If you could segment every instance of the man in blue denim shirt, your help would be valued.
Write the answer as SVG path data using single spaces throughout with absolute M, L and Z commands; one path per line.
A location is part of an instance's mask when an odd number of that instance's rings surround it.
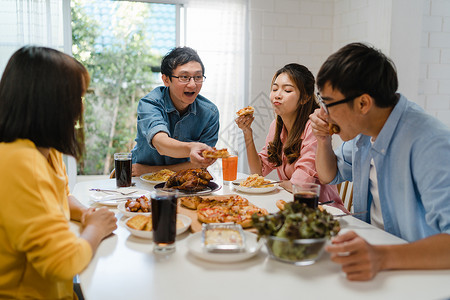
M 407 100 L 403 95 L 397 94 L 398 80 L 393 62 L 375 48 L 355 42 L 344 47 L 328 58 L 317 75 L 318 97 L 322 107 L 309 116 L 318 142 L 316 166 L 321 182 L 335 184 L 346 180 L 353 181 L 353 202 L 355 211 L 368 211 L 361 219 L 406 240 L 411 243 L 396 245 L 371 245 L 352 231 L 344 233 L 333 239 L 333 245 L 326 247 L 333 261 L 341 265 L 349 280 L 369 280 L 382 270 L 395 269 L 450 269 L 450 129 L 435 118 L 427 114 L 417 105 Z M 333 153 L 329 130 L 329 124 L 338 126 L 340 136 L 345 143 Z
M 215 104 L 199 94 L 204 80 L 204 66 L 196 51 L 188 47 L 176 47 L 163 58 L 161 65 L 162 80 L 165 86 L 158 87 L 141 99 L 138 105 L 137 132 L 136 145 L 132 151 L 132 176 L 138 176 L 145 173 L 158 171 L 164 168 L 169 168 L 174 171 L 190 168 L 198 168 L 210 166 L 215 160 L 203 158 L 200 153 L 204 150 L 211 150 L 218 140 L 219 122 L 219 113 Z

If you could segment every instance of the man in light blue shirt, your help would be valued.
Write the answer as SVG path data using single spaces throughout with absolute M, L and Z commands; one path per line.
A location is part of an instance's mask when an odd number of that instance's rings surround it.
M 316 166 L 321 183 L 336 184 L 345 180 L 353 181 L 353 195 L 354 211 L 368 211 L 359 218 L 410 242 L 402 245 L 371 245 L 352 231 L 339 235 L 327 249 L 333 261 L 341 265 L 349 280 L 369 280 L 382 270 L 393 269 L 450 269 L 450 129 L 396 92 L 399 83 L 393 62 L 379 51 L 365 44 L 355 43 L 344 47 L 328 58 L 317 75 L 318 97 L 322 107 L 310 116 L 314 133 L 318 140 Z M 333 153 L 328 124 L 338 126 L 340 136 L 345 143 Z
M 207 167 L 216 160 L 203 158 L 201 154 L 202 150 L 211 150 L 218 140 L 219 122 L 219 113 L 215 104 L 199 94 L 204 80 L 204 66 L 195 50 L 188 47 L 178 47 L 169 52 L 163 59 L 161 65 L 162 80 L 165 86 L 158 87 L 141 99 L 138 105 L 137 132 L 136 145 L 132 151 L 132 176 L 138 176 L 145 173 L 158 171 L 165 168 L 175 171 L 183 169 Z

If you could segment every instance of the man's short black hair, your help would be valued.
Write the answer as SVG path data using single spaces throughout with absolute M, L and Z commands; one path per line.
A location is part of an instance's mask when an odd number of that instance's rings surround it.
M 84 147 L 84 137 L 82 129 L 75 129 L 75 124 L 83 124 L 82 112 L 83 106 L 81 98 L 87 88 L 89 81 L 89 75 L 86 69 L 75 59 L 57 50 L 45 47 L 25 46 L 14 53 L 10 59 L 4 71 L 0 84 L 0 142 L 13 142 L 18 139 L 29 139 L 38 147 L 53 148 L 63 153 L 78 157 L 82 154 Z
M 193 49 L 189 47 L 176 47 L 171 50 L 163 59 L 161 63 L 161 73 L 169 77 L 173 75 L 173 70 L 177 68 L 178 66 L 183 65 L 192 61 L 200 63 L 202 70 L 202 76 L 206 72 L 203 64 L 197 52 Z
M 355 97 L 365 93 L 368 94 L 375 99 L 375 104 L 379 107 L 392 107 L 397 103 L 398 98 L 395 94 L 398 87 L 398 82 L 397 75 L 394 63 L 380 51 L 371 46 L 360 43 L 352 43 L 345 46 L 329 57 L 322 66 L 319 71 L 317 77 L 317 85 L 319 90 L 322 90 L 325 84 L 329 82 L 333 89 L 337 89 L 346 97 Z

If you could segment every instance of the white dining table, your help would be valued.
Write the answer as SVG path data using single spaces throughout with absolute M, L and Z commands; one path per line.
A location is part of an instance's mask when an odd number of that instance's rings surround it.
M 450 299 L 450 270 L 426 270 L 382 271 L 374 279 L 364 282 L 352 282 L 347 280 L 339 265 L 332 263 L 328 254 L 324 253 L 315 264 L 307 266 L 296 266 L 271 259 L 264 247 L 254 256 L 244 261 L 223 263 L 207 261 L 192 255 L 187 247 L 188 239 L 193 235 L 188 231 L 176 237 L 176 251 L 169 255 L 157 255 L 153 253 L 152 241 L 132 236 L 122 224 L 125 217 L 115 207 L 110 207 L 116 214 L 119 224 L 113 235 L 102 241 L 90 264 L 79 276 L 80 283 L 85 299 L 91 300 L 114 299 L 200 300 L 207 299 L 372 299 Z M 275 190 L 265 194 L 247 194 L 236 191 L 229 182 L 223 182 L 219 173 L 213 180 L 222 187 L 213 195 L 239 194 L 257 206 L 265 208 L 271 213 L 279 211 L 275 204 L 277 200 L 292 201 L 292 194 L 279 187 Z M 402 244 L 406 241 L 350 216 L 340 217 L 341 231 L 353 230 L 372 244 Z M 106 179 L 80 182 L 75 185 L 73 193 L 85 206 L 100 205 L 90 200 L 89 189 L 93 188 L 114 189 L 115 179 Z M 138 189 L 153 190 L 155 185 L 147 183 L 137 177 L 132 179 Z M 74 232 L 79 232 L 79 224 L 73 221 L 70 226 Z M 238 174 L 243 179 L 246 174 Z

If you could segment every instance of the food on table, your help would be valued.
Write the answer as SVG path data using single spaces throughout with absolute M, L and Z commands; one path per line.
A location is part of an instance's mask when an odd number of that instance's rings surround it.
M 204 190 L 208 185 L 210 181 L 213 177 L 210 174 L 206 169 L 202 169 L 188 169 L 179 171 L 174 174 L 169 178 L 165 184 L 165 188 L 170 188 L 188 191 L 194 192 Z
M 215 252 L 236 252 L 244 250 L 245 246 L 245 238 L 243 234 L 242 228 L 240 225 L 232 224 L 203 224 L 202 231 L 202 235 L 203 243 L 205 247 L 208 251 Z
M 144 230 L 144 229 L 147 225 L 149 222 L 149 217 L 142 215 L 138 215 L 129 219 L 126 223 L 130 228 L 138 230 Z M 150 223 L 150 229 L 148 230 L 151 230 L 151 225 Z
M 308 208 L 305 204 L 299 203 L 291 202 L 284 205 L 285 209 L 277 213 L 260 217 L 256 216 L 252 217 L 253 223 L 258 232 L 258 237 L 276 237 L 280 239 L 269 238 L 270 242 L 268 245 L 273 255 L 279 258 L 292 261 L 305 259 L 307 255 L 317 255 L 317 253 L 311 254 L 309 245 L 305 244 L 297 244 L 294 240 L 325 238 L 336 235 L 340 230 L 340 225 L 338 221 L 334 219 L 332 215 L 325 211 Z
M 329 134 L 331 135 L 336 134 L 340 132 L 340 127 L 338 125 L 331 123 L 329 123 Z
M 248 187 L 253 187 L 257 188 L 262 186 L 260 185 L 265 185 L 262 187 L 270 187 L 274 185 L 269 185 L 268 183 L 272 182 L 270 181 L 265 179 L 264 177 L 257 174 L 252 174 L 239 184 L 241 185 L 239 186 Z
M 238 224 L 245 228 L 252 227 L 252 215 L 263 216 L 268 214 L 267 210 L 258 207 L 247 201 L 248 200 L 238 195 L 231 195 L 226 198 L 220 198 L 222 199 L 195 196 L 193 197 L 181 197 L 180 199 L 181 205 L 185 206 L 189 208 L 196 207 L 198 220 L 203 223 L 223 223 L 230 222 Z
M 125 204 L 125 209 L 130 212 L 143 212 L 143 213 L 152 211 L 151 210 L 151 208 L 149 199 L 144 195 L 140 197 L 135 199 L 127 199 L 126 203 Z
M 287 202 L 281 199 L 279 200 L 277 200 L 276 205 L 280 210 L 284 210 L 285 208 L 285 206 Z M 319 204 L 317 208 L 322 211 L 324 210 L 323 206 Z
M 151 181 L 161 181 L 163 182 L 168 180 L 175 172 L 168 169 L 162 169 L 162 170 L 146 175 L 142 176 L 143 179 Z
M 129 227 L 136 230 L 151 231 L 152 231 L 152 218 L 151 216 L 137 215 L 128 220 L 126 223 Z M 177 219 L 177 221 L 176 225 L 177 229 L 180 228 L 184 227 L 184 225 L 182 221 Z
M 254 108 L 252 106 L 248 106 L 246 107 L 241 109 L 237 112 L 235 113 L 239 116 L 248 115 L 250 115 L 254 113 Z
M 214 147 L 213 146 L 212 150 L 205 150 L 202 152 L 202 156 L 206 158 L 225 158 L 230 156 L 229 152 L 228 152 L 227 148 L 221 149 L 217 149 Z

